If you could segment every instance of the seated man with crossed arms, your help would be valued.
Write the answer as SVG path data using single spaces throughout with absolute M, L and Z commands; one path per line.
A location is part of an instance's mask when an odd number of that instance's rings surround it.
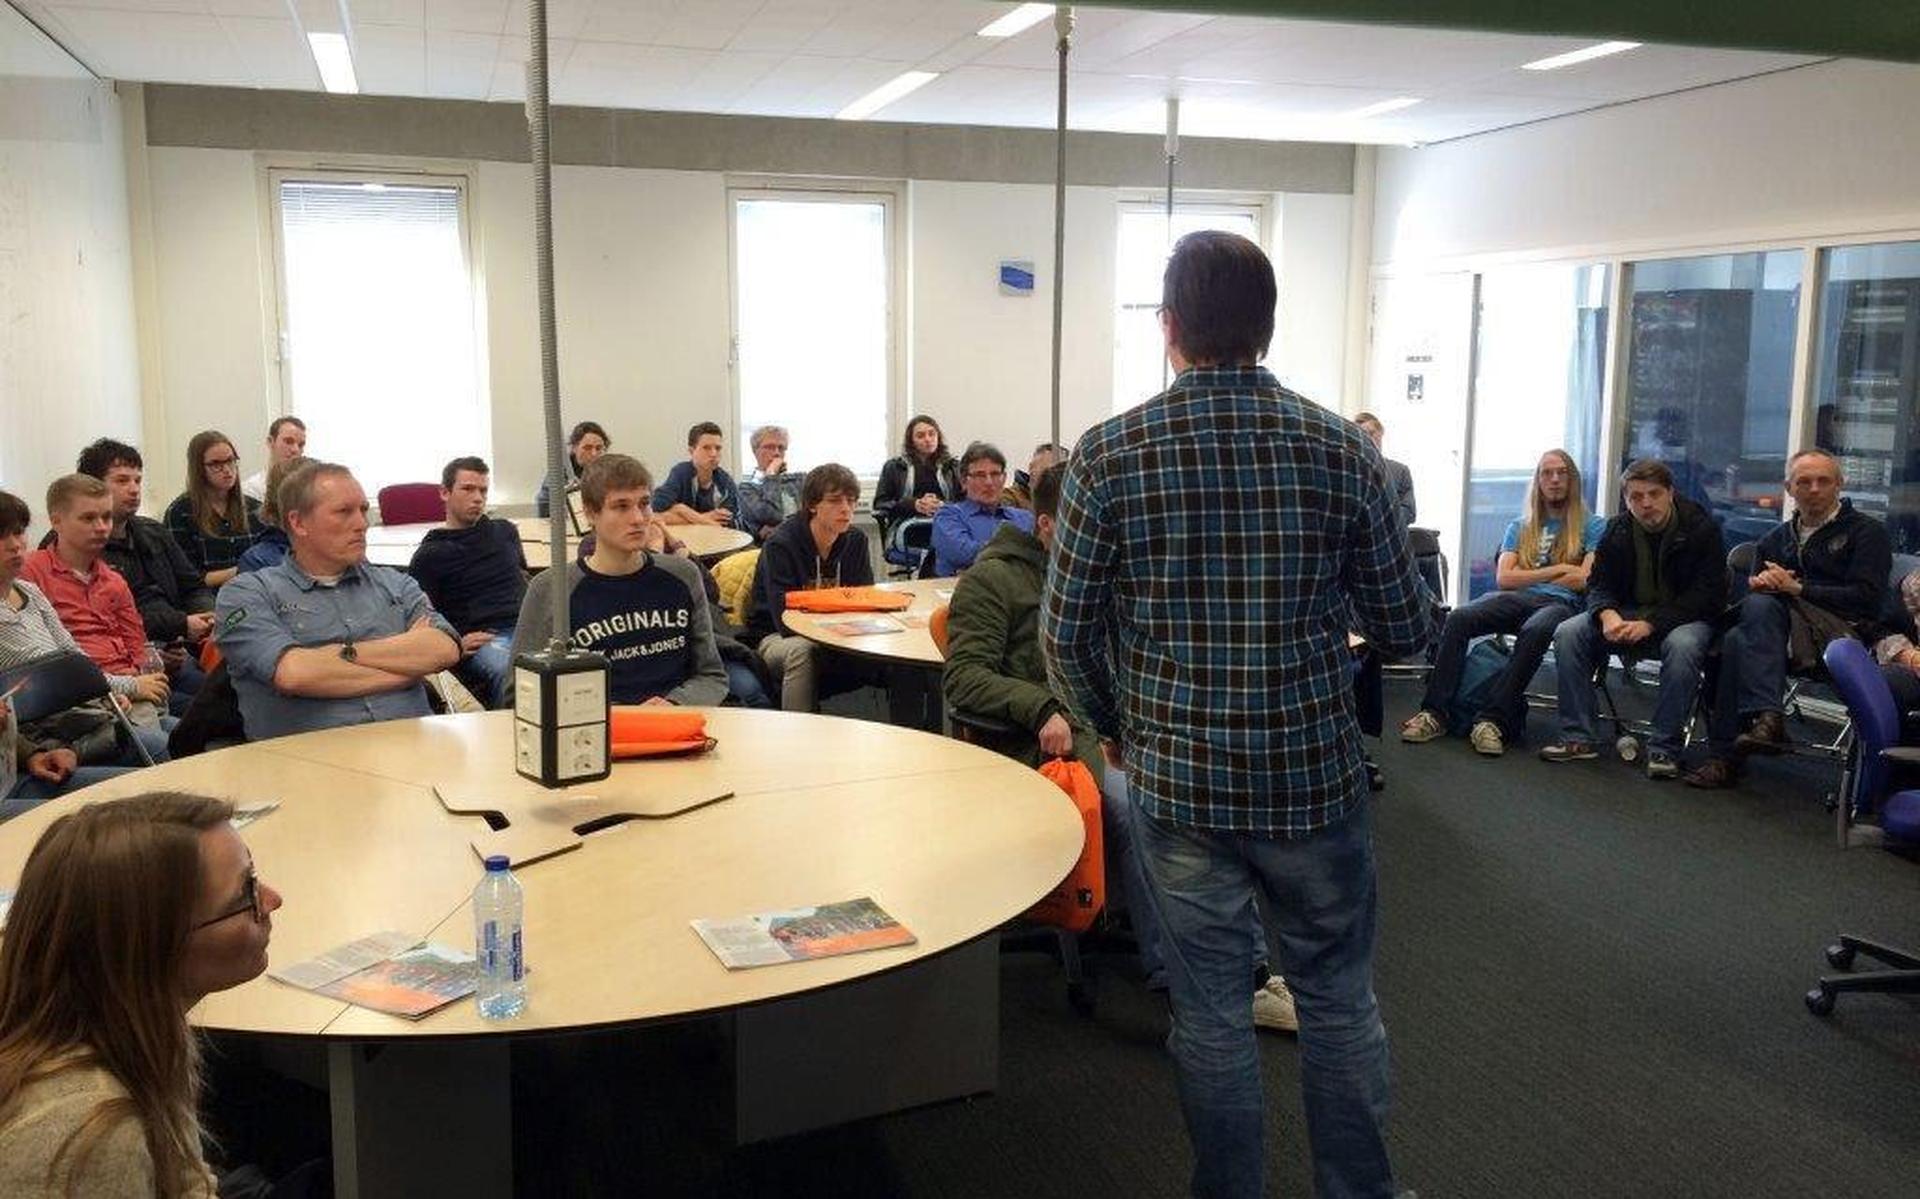
M 294 472 L 281 485 L 282 519 L 292 547 L 282 563 L 236 577 L 218 592 L 216 637 L 236 691 L 248 738 L 256 740 L 323 729 L 430 714 L 423 678 L 457 664 L 463 652 L 458 632 L 434 610 L 418 584 L 405 573 L 365 562 L 368 501 L 362 488 L 345 466 L 315 461 Z

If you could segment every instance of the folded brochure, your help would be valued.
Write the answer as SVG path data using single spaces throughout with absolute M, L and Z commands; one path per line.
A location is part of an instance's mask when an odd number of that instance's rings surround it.
M 478 970 L 474 956 L 448 947 L 424 942 L 407 933 L 381 932 L 335 948 L 319 956 L 270 973 L 277 980 L 359 1006 L 416 1020 L 477 990 Z
M 693 919 L 692 927 L 728 969 L 738 969 L 827 957 L 915 943 L 915 936 L 867 896 L 847 901 L 764 913 L 724 920 Z
M 859 616 L 830 619 L 818 622 L 820 628 L 845 636 L 855 636 L 902 632 L 906 626 L 897 618 L 883 616 Z

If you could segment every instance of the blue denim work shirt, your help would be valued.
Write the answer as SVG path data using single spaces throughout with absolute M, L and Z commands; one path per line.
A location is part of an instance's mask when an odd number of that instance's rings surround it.
M 458 645 L 460 635 L 432 607 L 419 585 L 404 572 L 360 562 L 345 572 L 334 586 L 317 583 L 290 555 L 280 563 L 238 576 L 221 588 L 216 601 L 216 639 L 237 694 L 248 739 L 258 740 L 324 729 L 430 714 L 424 684 L 360 697 L 320 698 L 283 694 L 272 682 L 281 656 L 290 649 L 375 640 L 404 633 L 423 615 Z
M 1011 523 L 1026 533 L 1034 532 L 1034 516 L 1030 510 L 1001 505 L 985 506 L 968 498 L 944 505 L 934 516 L 931 536 L 936 576 L 950 577 L 969 566 L 1003 523 Z

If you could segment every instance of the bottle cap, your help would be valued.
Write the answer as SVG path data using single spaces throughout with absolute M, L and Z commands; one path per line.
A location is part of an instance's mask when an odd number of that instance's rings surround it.
M 486 870 L 490 872 L 503 872 L 509 870 L 510 860 L 507 855 L 491 855 L 486 857 L 484 862 Z

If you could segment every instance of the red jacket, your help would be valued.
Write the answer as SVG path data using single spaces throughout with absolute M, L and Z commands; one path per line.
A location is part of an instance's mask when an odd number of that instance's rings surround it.
M 28 554 L 20 574 L 40 588 L 54 608 L 60 620 L 83 651 L 109 675 L 139 675 L 142 671 L 146 645 L 146 632 L 130 587 L 124 578 L 102 559 L 95 564 L 90 581 L 86 580 L 60 560 L 52 548 L 42 548 Z

